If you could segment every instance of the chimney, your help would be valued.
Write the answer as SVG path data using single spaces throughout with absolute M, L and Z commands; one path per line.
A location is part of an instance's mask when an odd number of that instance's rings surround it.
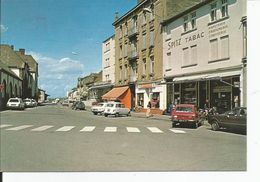
M 115 20 L 116 22 L 119 18 L 119 13 L 117 12 L 115 12 Z
M 14 45 L 12 45 L 10 46 L 13 51 L 14 49 Z
M 20 54 L 25 55 L 25 49 L 19 49 Z

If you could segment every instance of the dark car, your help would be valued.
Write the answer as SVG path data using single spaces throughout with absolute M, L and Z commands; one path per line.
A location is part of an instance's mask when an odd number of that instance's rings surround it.
M 85 104 L 81 101 L 77 101 L 73 103 L 72 108 L 72 109 L 79 110 L 85 110 Z
M 179 124 L 184 123 L 192 124 L 194 128 L 197 128 L 201 123 L 201 119 L 200 121 L 199 116 L 196 106 L 192 104 L 177 104 L 175 108 L 172 111 L 171 115 L 172 123 L 172 127 L 174 127 Z
M 209 115 L 208 120 L 209 124 L 211 124 L 212 130 L 216 131 L 223 127 L 223 128 L 236 129 L 246 131 L 247 125 L 247 108 L 245 107 L 238 107 L 234 108 L 230 111 L 228 111 L 222 114 Z

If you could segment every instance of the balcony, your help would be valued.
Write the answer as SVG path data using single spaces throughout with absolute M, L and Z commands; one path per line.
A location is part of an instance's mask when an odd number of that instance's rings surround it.
M 134 60 L 138 58 L 137 51 L 138 50 L 131 50 L 133 51 L 129 51 L 128 54 L 128 59 L 129 61 Z
M 132 27 L 130 30 L 129 28 L 128 37 L 131 38 L 137 35 L 138 34 L 138 30 L 137 27 Z

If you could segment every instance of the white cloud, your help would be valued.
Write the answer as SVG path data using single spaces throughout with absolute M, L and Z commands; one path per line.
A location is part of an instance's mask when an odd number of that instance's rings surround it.
M 0 30 L 1 34 L 6 32 L 8 29 L 9 28 L 4 25 L 2 23 L 0 26 Z
M 76 86 L 77 82 L 77 78 L 81 76 L 82 75 L 84 70 L 84 66 L 80 61 L 71 59 L 72 58 L 67 57 L 59 59 L 44 56 L 38 53 L 32 52 L 27 53 L 31 55 L 32 55 L 37 62 L 38 62 L 39 68 L 39 79 L 40 87 L 48 92 L 51 96 L 52 97 L 65 96 L 67 91 Z

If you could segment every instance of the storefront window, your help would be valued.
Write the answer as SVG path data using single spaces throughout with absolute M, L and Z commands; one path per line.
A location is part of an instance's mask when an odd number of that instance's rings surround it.
M 138 93 L 137 96 L 137 105 L 138 107 L 142 107 L 143 109 L 144 105 L 144 94 L 142 93 Z
M 190 83 L 183 83 L 182 86 L 182 103 L 191 104 L 195 104 L 197 103 L 196 90 L 196 82 L 192 82 Z
M 159 108 L 160 106 L 160 93 L 159 92 L 155 92 L 152 94 L 152 98 L 151 105 L 152 103 L 152 108 Z

